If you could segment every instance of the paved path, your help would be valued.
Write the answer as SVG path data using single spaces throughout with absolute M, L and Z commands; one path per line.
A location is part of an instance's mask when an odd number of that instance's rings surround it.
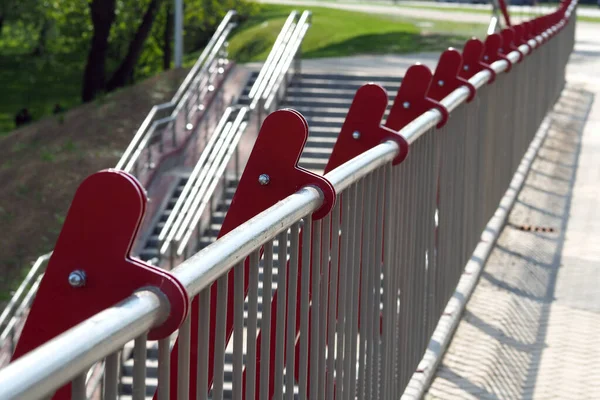
M 491 9 L 489 14 L 482 13 L 452 12 L 445 11 L 444 8 L 453 8 L 460 7 L 475 8 L 488 7 L 490 6 L 469 5 L 452 3 L 448 4 L 444 3 L 428 3 L 426 8 L 414 8 L 418 5 L 423 5 L 416 2 L 405 2 L 411 7 L 403 7 L 402 5 L 384 4 L 370 4 L 366 2 L 336 2 L 312 0 L 259 0 L 260 2 L 265 3 L 297 5 L 307 7 L 326 7 L 352 11 L 356 11 L 368 13 L 384 14 L 407 18 L 475 23 L 489 24 L 491 15 Z M 600 10 L 585 8 L 579 8 L 577 11 L 578 15 L 600 18 Z M 510 11 L 514 21 L 519 22 L 521 18 L 521 11 L 527 12 L 528 7 L 511 7 Z M 530 10 L 542 13 L 553 9 L 536 7 Z
M 600 399 L 600 239 L 600 78 L 600 43 L 597 38 L 599 32 L 583 28 L 577 30 L 577 44 L 568 69 L 568 86 L 553 114 L 550 130 L 509 219 L 489 260 L 426 398 L 431 399 Z M 527 232 L 523 227 L 553 228 L 553 232 Z

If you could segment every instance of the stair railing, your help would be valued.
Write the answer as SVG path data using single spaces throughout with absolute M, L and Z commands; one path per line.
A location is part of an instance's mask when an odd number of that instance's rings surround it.
M 178 259 L 186 259 L 188 252 L 197 250 L 204 231 L 201 223 L 204 219 L 207 208 L 211 214 L 214 207 L 214 193 L 221 181 L 230 159 L 235 155 L 236 164 L 235 169 L 236 177 L 240 176 L 237 146 L 247 124 L 240 121 L 237 129 L 235 123 L 231 129 L 224 124 L 230 117 L 228 113 L 221 120 L 210 141 L 193 171 L 159 235 L 159 261 L 168 256 L 170 269 L 174 267 Z M 254 112 L 260 126 L 264 110 L 264 99 L 277 88 L 290 68 L 291 61 L 296 55 L 309 26 L 310 12 L 305 10 L 300 16 L 297 11 L 292 11 L 286 20 L 268 56 L 248 94 L 250 105 L 237 110 L 235 121 L 241 114 L 246 121 Z M 195 234 L 197 240 L 189 242 Z M 225 182 L 222 189 L 226 190 L 227 183 Z M 214 136 L 224 135 L 225 139 Z M 214 146 L 218 142 L 221 146 Z M 209 222 L 212 216 L 208 216 Z
M 188 136 L 198 118 L 196 114 L 205 111 L 210 96 L 214 91 L 228 63 L 227 56 L 227 38 L 236 25 L 234 21 L 237 12 L 231 10 L 225 16 L 196 62 L 173 97 L 169 102 L 154 106 L 143 122 L 117 164 L 116 168 L 131 173 L 143 182 L 148 179 L 159 161 L 161 156 L 170 150 L 176 149 Z

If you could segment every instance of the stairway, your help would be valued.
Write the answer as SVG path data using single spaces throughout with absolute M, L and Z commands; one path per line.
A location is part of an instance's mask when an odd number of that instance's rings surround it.
M 304 73 L 295 77 L 290 85 L 284 103 L 280 106 L 295 109 L 304 115 L 310 128 L 308 140 L 300 160 L 300 166 L 322 175 L 356 90 L 366 82 L 376 82 L 388 90 L 389 106 L 391 106 L 401 79 L 400 77 L 380 76 L 346 75 L 326 73 Z M 224 199 L 220 202 L 212 215 L 210 225 L 206 230 L 197 251 L 215 242 L 236 189 L 237 181 L 230 181 L 226 187 Z M 157 241 L 153 239 L 168 216 L 185 183 L 183 178 L 177 186 L 146 245 L 142 257 L 154 257 L 158 254 Z M 155 391 L 157 384 L 158 348 L 155 342 L 148 342 L 146 392 L 149 400 Z M 124 361 L 120 399 L 127 400 L 131 398 L 132 384 L 133 358 Z M 231 340 L 226 349 L 224 399 L 231 399 L 231 378 L 233 367 L 233 345 Z M 263 271 L 262 262 L 259 268 L 258 312 L 257 324 L 260 328 L 262 312 L 262 291 Z M 278 244 L 274 243 L 274 263 L 271 292 L 274 293 L 277 287 Z M 248 92 L 257 75 L 253 73 L 238 100 L 238 104 L 248 105 Z M 247 324 L 247 301 L 244 312 L 244 323 Z

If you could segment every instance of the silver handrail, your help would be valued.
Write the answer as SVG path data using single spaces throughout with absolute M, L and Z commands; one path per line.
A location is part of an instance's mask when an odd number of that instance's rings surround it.
M 232 108 L 228 107 L 225 111 L 222 117 L 215 128 L 213 133 L 189 177 L 188 182 L 184 187 L 161 231 L 158 238 L 160 243 L 172 240 L 172 235 L 169 235 L 172 226 L 175 222 L 179 214 L 187 211 L 184 206 L 185 200 L 189 197 L 194 197 L 197 193 L 197 189 L 195 185 L 196 180 L 205 172 L 203 168 L 207 158 L 224 128 L 232 112 Z M 161 251 L 163 254 L 166 250 Z
M 169 102 L 154 106 L 139 128 L 117 164 L 116 168 L 130 172 L 141 153 L 146 147 L 152 135 L 151 127 L 156 120 L 164 118 L 165 112 L 172 117 L 180 112 L 194 87 L 194 82 L 197 82 L 208 70 L 225 44 L 227 38 L 234 26 L 233 18 L 237 15 L 235 11 L 231 9 L 225 16 L 207 45 L 175 94 Z
M 29 353 L 10 365 L 0 373 L 0 398 L 33 398 L 41 397 L 81 374 L 92 364 L 116 351 L 127 342 L 143 334 L 163 320 L 168 313 L 168 301 L 152 291 L 146 290 L 131 296 L 122 302 L 97 314 Z M 311 187 L 305 187 L 246 222 L 184 262 L 171 272 L 186 288 L 190 296 L 195 296 L 229 271 L 242 260 L 267 241 L 272 240 L 287 227 L 318 209 L 323 201 L 323 194 Z M 371 173 L 374 169 L 386 165 L 397 155 L 399 148 L 395 142 L 387 141 L 369 150 L 340 166 L 325 176 L 339 192 Z M 412 143 L 442 118 L 440 112 L 427 112 L 399 132 Z M 461 87 L 441 101 L 452 110 L 466 101 L 466 87 Z M 471 79 L 472 83 L 480 85 L 490 80 L 491 74 L 486 70 Z M 496 72 L 505 71 L 509 65 L 508 61 L 497 61 L 492 66 Z M 521 56 L 516 52 L 510 52 L 509 61 L 514 65 Z M 530 42 L 535 47 L 543 41 L 539 36 L 536 42 Z M 569 16 L 574 7 L 570 7 L 565 15 Z M 524 53 L 528 53 L 526 46 L 522 46 Z M 189 335 L 189 323 L 186 328 Z
M 271 110 L 271 106 L 280 88 L 283 81 L 289 70 L 292 63 L 299 51 L 304 38 L 310 26 L 311 13 L 309 11 L 305 11 L 302 15 L 296 26 L 293 36 L 293 39 L 287 47 L 285 53 L 273 74 L 268 86 L 266 87 L 262 97 L 264 101 L 264 108 L 267 112 Z

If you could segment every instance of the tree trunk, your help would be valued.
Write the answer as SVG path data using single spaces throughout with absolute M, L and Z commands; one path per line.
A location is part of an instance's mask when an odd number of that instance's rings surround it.
M 0 35 L 1 37 L 4 23 L 4 16 L 2 15 L 0 15 Z
M 172 4 L 171 0 L 165 3 L 166 9 L 166 18 L 164 34 L 163 39 L 163 70 L 167 70 L 171 68 L 172 54 L 172 45 L 174 25 L 173 21 Z
M 93 34 L 84 74 L 82 94 L 82 101 L 87 102 L 93 100 L 100 91 L 104 90 L 105 78 L 105 67 L 108 48 L 108 43 L 111 27 L 115 19 L 115 6 L 116 0 L 92 0 L 90 4 L 90 8 L 93 27 Z
M 134 70 L 136 64 L 142 51 L 145 41 L 149 35 L 161 0 L 151 0 L 143 17 L 142 21 L 129 45 L 128 51 L 125 57 L 106 85 L 106 89 L 109 91 L 126 86 L 126 85 Z

